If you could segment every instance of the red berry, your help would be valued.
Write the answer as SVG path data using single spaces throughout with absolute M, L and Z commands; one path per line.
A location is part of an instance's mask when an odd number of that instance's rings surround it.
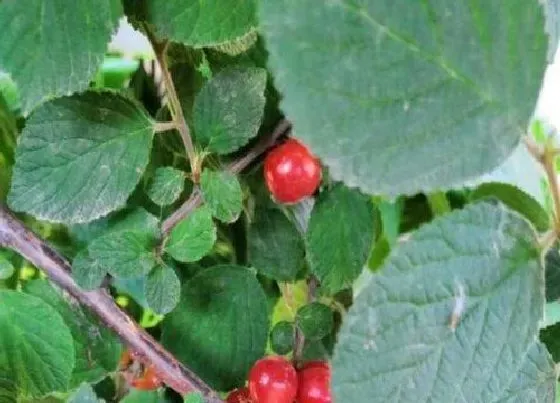
M 161 386 L 161 382 L 159 378 L 156 373 L 154 365 L 149 365 L 145 370 L 142 376 L 138 378 L 132 379 L 131 386 L 137 389 L 144 390 L 153 390 L 158 388 Z
M 249 394 L 249 390 L 247 387 L 243 387 L 232 391 L 228 396 L 226 402 L 227 403 L 253 403 L 253 401 L 250 396 Z
M 320 164 L 317 158 L 301 143 L 294 139 L 289 139 L 268 153 L 265 159 L 264 172 L 266 183 L 275 200 L 281 203 L 296 203 L 304 198 L 312 195 L 316 190 L 320 184 L 322 173 Z
M 292 403 L 296 397 L 297 389 L 297 374 L 291 363 L 282 357 L 267 357 L 256 362 L 249 373 L 249 389 L 251 398 L 258 403 Z
M 313 361 L 306 364 L 298 374 L 298 386 L 297 403 L 331 403 L 332 401 L 330 386 L 330 377 L 331 379 L 330 368 L 326 362 Z

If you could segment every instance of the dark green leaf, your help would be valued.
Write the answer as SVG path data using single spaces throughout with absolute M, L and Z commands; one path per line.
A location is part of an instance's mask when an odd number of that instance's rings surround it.
M 256 136 L 262 120 L 265 103 L 266 71 L 260 68 L 229 68 L 221 71 L 207 82 L 195 99 L 193 111 L 194 129 L 197 142 L 208 151 L 223 154 L 232 152 L 247 144 L 250 139 Z
M 18 391 L 17 387 L 14 382 L 6 377 L 0 373 L 0 403 L 18 403 L 17 397 Z M 3 369 L 6 370 L 8 369 Z
M 528 220 L 532 222 L 539 231 L 546 231 L 550 226 L 550 220 L 546 211 L 537 200 L 532 197 L 515 186 L 503 183 L 486 183 L 478 187 L 471 195 L 471 200 L 477 200 L 489 198 L 493 198 L 498 200 L 505 204 L 510 208 L 525 216 Z
M 337 184 L 333 189 L 322 194 L 314 207 L 306 236 L 308 257 L 311 271 L 317 276 L 321 283 L 322 288 L 328 292 L 333 293 L 351 286 L 353 281 L 358 277 L 367 260 L 374 237 L 375 219 L 373 207 L 368 198 L 356 191 Z
M 546 346 L 552 357 L 555 362 L 560 362 L 560 321 L 554 324 L 545 328 L 540 330 L 540 339 Z
M 107 45 L 122 13 L 121 2 L 117 0 L 83 1 L 74 2 L 70 5 L 64 0 L 28 0 L 24 2 L 18 1 L 2 1 L 0 7 L 0 25 L 2 29 L 2 40 L 0 44 L 0 65 L 11 74 L 18 86 L 22 99 L 23 109 L 26 113 L 45 100 L 85 90 L 103 60 Z
M 212 219 L 211 212 L 207 206 L 202 206 L 193 211 L 190 215 L 174 227 L 165 246 L 165 251 L 175 259 L 184 262 L 193 262 L 199 260 L 207 254 L 212 248 L 217 236 L 216 227 Z
M 153 311 L 158 314 L 166 314 L 172 311 L 178 303 L 180 298 L 181 284 L 173 268 L 165 264 L 160 264 L 155 267 L 148 276 L 146 280 L 144 293 L 149 307 Z
M 15 210 L 29 213 L 42 220 L 71 223 L 88 222 L 123 206 L 138 182 L 148 162 L 153 134 L 152 121 L 143 110 L 127 98 L 110 92 L 87 92 L 82 94 L 58 99 L 45 104 L 36 110 L 28 121 L 18 143 L 11 191 L 8 197 L 8 203 Z
M 302 236 L 295 227 L 282 212 L 275 210 L 265 210 L 258 213 L 249 229 L 248 240 L 248 249 L 249 263 L 261 273 L 276 280 L 283 281 L 291 281 L 295 279 L 298 273 L 303 268 L 305 251 Z
M 147 0 L 147 12 L 149 20 L 155 25 L 156 31 L 159 36 L 170 38 L 174 41 L 197 47 L 216 45 L 231 41 L 244 35 L 257 25 L 255 13 L 256 5 L 256 0 L 208 0 L 203 2 L 190 0 L 168 0 L 164 2 L 156 0 Z
M 116 231 L 100 237 L 94 240 L 88 247 L 89 256 L 96 261 L 98 265 L 104 268 L 112 275 L 116 277 L 135 277 L 146 274 L 156 265 L 156 261 L 154 249 L 155 245 L 155 240 L 151 234 L 138 230 L 132 231 Z
M 76 283 L 85 290 L 93 290 L 100 287 L 107 273 L 107 269 L 101 265 L 99 260 L 91 258 L 87 249 L 84 249 L 78 253 L 72 262 L 72 275 Z
M 182 171 L 180 171 L 171 167 L 164 167 L 156 169 L 156 170 L 153 178 L 147 190 L 147 193 L 150 199 L 156 204 L 163 206 L 168 205 L 176 201 L 179 197 L 183 189 L 185 177 Z
M 0 291 L 0 352 L 0 367 L 3 377 L 9 376 L 10 380 L 16 385 L 18 397 L 37 398 L 55 391 L 65 391 L 69 384 L 75 361 L 74 348 L 70 331 L 59 314 L 51 307 L 38 298 L 22 293 L 11 291 Z
M 272 350 L 277 354 L 282 355 L 287 354 L 292 351 L 293 347 L 294 337 L 294 325 L 287 321 L 279 321 L 273 328 L 270 335 L 270 342 Z
M 540 262 L 540 254 L 534 230 L 522 217 L 500 205 L 479 203 L 440 217 L 414 233 L 409 240 L 396 247 L 383 268 L 375 274 L 356 298 L 343 323 L 333 357 L 333 384 L 334 400 L 370 403 L 393 401 L 397 395 L 400 402 L 456 401 L 471 402 L 497 402 L 508 397 L 511 377 L 523 367 L 525 354 L 534 342 L 544 306 L 544 274 Z
M 306 338 L 312 340 L 320 340 L 332 331 L 334 323 L 332 310 L 327 306 L 318 302 L 313 302 L 299 309 L 296 316 L 296 324 L 303 333 Z
M 112 331 L 102 324 L 88 312 L 81 309 L 78 304 L 54 288 L 45 280 L 34 280 L 26 283 L 24 290 L 29 294 L 39 298 L 56 310 L 70 330 L 74 341 L 75 363 L 69 387 L 73 388 L 77 387 L 83 382 L 97 382 L 111 372 L 116 370 L 121 351 L 121 345 L 117 337 Z
M 68 403 L 102 403 L 105 401 L 98 398 L 90 384 L 84 382 L 70 397 L 68 400 Z
M 226 223 L 230 223 L 236 221 L 242 209 L 242 192 L 240 184 L 237 178 L 234 174 L 224 171 L 214 171 L 206 168 L 202 173 L 200 180 L 200 185 L 203 196 L 206 203 L 216 218 Z
M 548 302 L 553 301 L 560 299 L 560 253 L 558 249 L 558 244 L 557 244 L 546 252 L 545 259 L 545 285 L 546 299 Z
M 269 61 L 277 86 L 284 96 L 282 108 L 294 123 L 296 133 L 326 164 L 332 177 L 370 193 L 396 195 L 449 188 L 492 170 L 509 156 L 525 132 L 535 106 L 546 64 L 548 40 L 544 30 L 545 20 L 541 4 L 536 0 L 445 2 L 371 0 L 367 1 L 262 0 L 259 8 L 261 25 L 270 55 Z
M 4 280 L 10 278 L 13 274 L 15 269 L 11 262 L 7 257 L 3 255 L 1 249 L 0 251 L 0 280 Z
M 268 333 L 268 307 L 266 297 L 254 273 L 245 268 L 231 265 L 219 265 L 202 271 L 183 286 L 180 305 L 166 317 L 163 323 L 163 343 L 174 355 L 191 368 L 212 386 L 219 390 L 229 390 L 243 384 L 251 365 L 264 354 Z

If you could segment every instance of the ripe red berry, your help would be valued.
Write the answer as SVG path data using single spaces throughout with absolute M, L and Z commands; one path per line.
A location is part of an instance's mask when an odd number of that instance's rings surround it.
M 313 361 L 306 364 L 298 374 L 298 386 L 297 403 L 331 403 L 332 401 L 330 386 L 330 381 L 331 375 L 329 365 L 325 362 L 317 361 Z
M 317 158 L 301 143 L 294 139 L 289 139 L 268 153 L 265 159 L 264 170 L 265 180 L 268 188 L 275 200 L 281 203 L 296 203 L 314 193 L 320 184 L 322 173 L 320 164 Z
M 133 379 L 131 383 L 131 386 L 137 389 L 144 390 L 153 390 L 158 388 L 161 386 L 161 382 L 159 378 L 156 373 L 154 365 L 149 365 L 145 370 L 142 376 L 137 378 Z
M 273 357 L 275 356 L 262 359 L 256 362 L 249 373 L 249 389 L 251 398 L 256 402 L 261 403 L 292 403 L 296 397 L 297 389 L 297 374 L 291 363 L 282 357 Z
M 229 403 L 251 403 L 255 402 L 251 399 L 249 392 L 249 390 L 247 387 L 243 387 L 232 391 L 228 396 L 226 402 Z

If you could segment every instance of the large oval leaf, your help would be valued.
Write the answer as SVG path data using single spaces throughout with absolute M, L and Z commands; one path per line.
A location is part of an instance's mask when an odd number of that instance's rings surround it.
M 104 215 L 124 205 L 129 195 L 134 189 L 148 163 L 153 135 L 152 121 L 146 113 L 132 101 L 115 93 L 87 92 L 76 96 L 57 99 L 38 108 L 29 119 L 18 143 L 12 185 L 8 200 L 10 207 L 15 210 L 29 213 L 43 220 L 70 223 L 87 222 Z
M 8 291 L 0 291 L 0 352 L 0 379 L 10 379 L 16 386 L 19 396 L 30 398 L 40 397 L 55 391 L 65 391 L 68 386 L 74 365 L 74 349 L 72 337 L 70 331 L 58 313 L 38 298 L 18 292 Z
M 360 293 L 345 319 L 334 354 L 333 388 L 336 401 L 350 401 L 356 403 L 393 402 L 496 402 L 508 397 L 511 378 L 523 365 L 525 354 L 535 339 L 544 304 L 544 275 L 534 231 L 524 219 L 500 205 L 481 203 L 444 216 L 419 230 L 405 243 L 395 249 L 379 274 L 373 275 L 369 283 Z
M 8 71 L 17 83 L 21 94 L 23 112 L 28 112 L 38 104 L 45 100 L 83 90 L 87 88 L 91 79 L 103 61 L 107 45 L 122 13 L 122 7 L 119 0 L 100 0 L 93 2 L 86 0 L 79 0 L 69 3 L 65 0 L 27 0 L 25 1 L 2 1 L 0 7 L 0 25 L 2 29 L 2 41 L 0 41 L 0 66 Z
M 202 271 L 185 284 L 182 290 L 181 303 L 163 321 L 163 344 L 178 358 L 190 367 L 200 376 L 218 390 L 229 390 L 243 383 L 252 364 L 264 354 L 268 331 L 268 308 L 266 296 L 254 273 L 245 268 L 232 265 L 220 265 Z
M 260 12 L 262 27 L 270 54 L 269 62 L 279 88 L 284 94 L 283 108 L 294 124 L 296 136 L 304 140 L 327 164 L 333 177 L 369 193 L 393 195 L 451 187 L 489 171 L 501 162 L 513 151 L 526 127 L 533 111 L 546 64 L 547 42 L 542 8 L 538 0 L 435 1 L 384 0 L 338 1 L 290 0 L 263 0 Z

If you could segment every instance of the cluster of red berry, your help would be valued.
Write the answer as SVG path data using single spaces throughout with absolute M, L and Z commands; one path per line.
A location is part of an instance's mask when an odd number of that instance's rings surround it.
M 272 356 L 256 361 L 249 374 L 248 387 L 237 389 L 230 393 L 227 399 L 227 403 L 294 403 L 332 403 L 330 388 L 330 368 L 327 362 L 321 361 L 312 361 L 307 363 L 297 372 L 289 361 L 281 357 Z
M 311 195 L 316 191 L 321 181 L 322 175 L 321 166 L 317 158 L 301 143 L 295 139 L 291 138 L 286 141 L 269 152 L 265 158 L 264 171 L 265 181 L 270 192 L 278 203 L 289 204 L 294 204 Z

